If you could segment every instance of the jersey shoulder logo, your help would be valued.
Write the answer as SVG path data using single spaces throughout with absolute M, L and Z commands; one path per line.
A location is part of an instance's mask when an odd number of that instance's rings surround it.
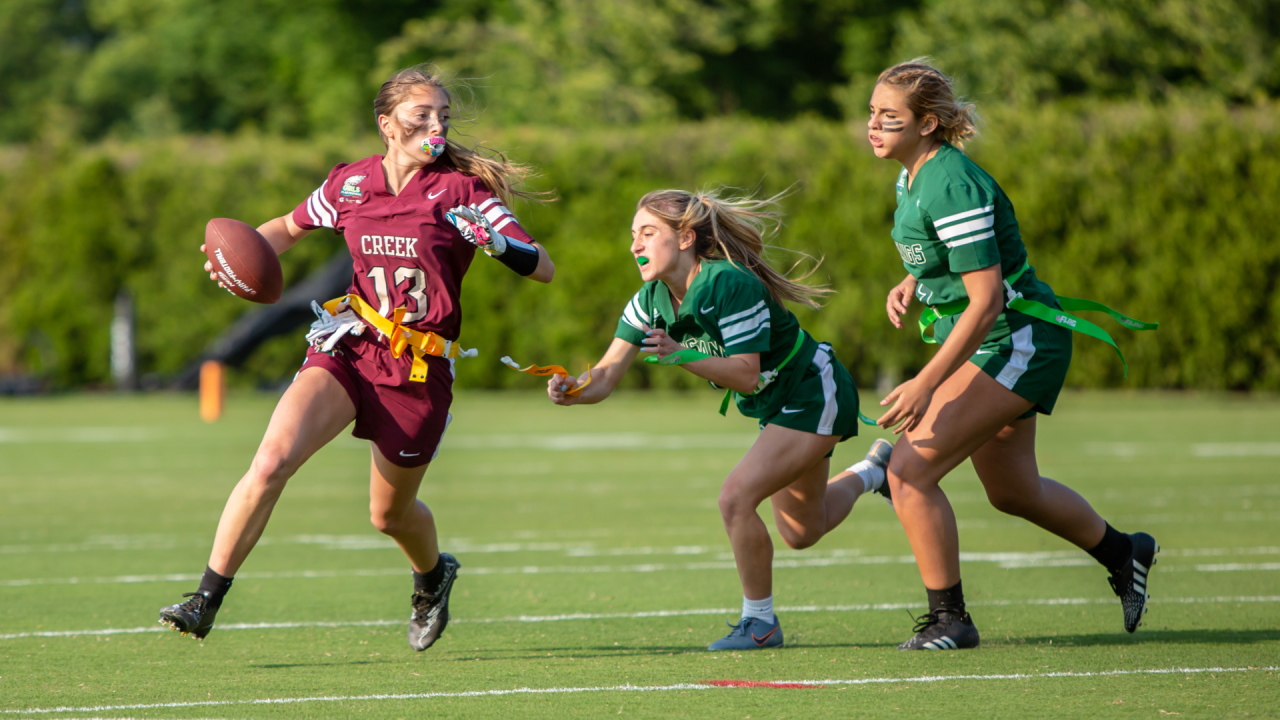
M 715 307 L 713 304 L 712 306 L 700 308 L 700 313 L 705 314 L 710 313 Z
M 438 197 L 446 191 L 442 189 L 434 193 L 428 193 L 428 199 L 432 200 Z
M 349 197 L 358 198 L 362 196 L 362 191 L 359 186 L 368 176 L 362 175 L 353 175 L 344 180 L 340 193 L 343 197 Z

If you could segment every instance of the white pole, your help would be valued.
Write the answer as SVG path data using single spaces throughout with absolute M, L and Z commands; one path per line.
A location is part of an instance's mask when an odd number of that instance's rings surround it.
M 122 289 L 117 296 L 114 305 L 114 314 L 111 326 L 111 375 L 118 389 L 125 390 L 132 390 L 136 388 L 136 356 L 134 340 L 134 324 L 132 299 L 128 291 Z

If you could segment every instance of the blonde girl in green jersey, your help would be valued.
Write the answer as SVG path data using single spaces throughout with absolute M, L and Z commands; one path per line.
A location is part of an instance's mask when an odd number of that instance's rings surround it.
M 928 595 L 930 612 L 917 620 L 916 635 L 902 644 L 900 650 L 976 648 L 980 636 L 965 608 L 961 586 L 958 533 L 954 513 L 938 483 L 957 465 L 970 458 L 993 507 L 1023 518 L 1086 550 L 1111 572 L 1110 583 L 1123 604 L 1125 629 L 1133 633 L 1147 606 L 1146 578 L 1159 547 L 1149 535 L 1117 533 L 1077 492 L 1040 474 L 1035 455 L 1036 413 L 1051 413 L 1071 359 L 1072 327 L 1097 327 L 1063 312 L 1063 303 L 1030 267 L 1011 202 L 993 179 L 961 152 L 965 141 L 976 135 L 974 106 L 956 100 L 948 77 L 919 59 L 891 67 L 880 75 L 871 97 L 867 136 L 876 156 L 901 163 L 893 237 L 908 274 L 887 296 L 887 318 L 899 329 L 914 298 L 926 306 L 920 332 L 933 319 L 931 342 L 941 343 L 938 351 L 917 376 L 894 389 L 880 404 L 890 406 L 878 423 L 902 435 L 894 447 L 888 475 L 895 509 L 911 544 Z M 1155 326 L 1125 318 L 1131 328 L 1150 329 Z
M 648 193 L 640 201 L 633 221 L 630 251 L 645 284 L 625 306 L 612 344 L 587 377 L 553 376 L 547 385 L 550 399 L 558 405 L 597 404 L 609 396 L 633 361 L 644 353 L 648 362 L 675 364 L 729 392 L 743 415 L 758 419 L 762 432 L 724 482 L 718 501 L 722 519 L 730 539 L 743 590 L 742 619 L 726 637 L 710 645 L 709 650 L 746 650 L 782 646 L 783 634 L 773 608 L 772 541 L 756 510 L 766 499 L 771 501 L 776 528 L 789 547 L 808 548 L 847 518 L 857 498 L 865 492 L 885 493 L 884 472 L 892 445 L 879 439 L 865 460 L 829 479 L 829 458 L 836 444 L 858 432 L 858 395 L 848 371 L 836 360 L 829 344 L 817 342 L 802 329 L 783 302 L 796 302 L 813 306 L 825 290 L 812 288 L 787 278 L 763 260 L 765 228 L 779 217 L 770 208 L 776 199 L 722 198 L 714 194 L 666 190 Z

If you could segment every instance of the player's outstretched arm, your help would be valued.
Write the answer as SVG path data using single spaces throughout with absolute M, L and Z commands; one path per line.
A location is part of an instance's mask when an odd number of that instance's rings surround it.
M 310 231 L 297 225 L 290 213 L 266 222 L 258 228 L 259 233 L 269 242 L 278 255 L 289 249 L 299 240 L 307 235 Z
M 760 380 L 760 353 L 745 353 L 725 357 L 710 357 L 700 360 L 682 363 L 681 367 L 695 375 L 707 380 L 722 388 L 728 388 L 744 394 L 754 393 Z M 645 327 L 647 336 L 643 341 L 644 345 L 643 352 L 663 357 L 682 350 L 682 346 L 678 344 L 662 329 Z
M 612 393 L 640 351 L 639 347 L 619 338 L 615 338 L 603 357 L 591 370 L 591 383 L 582 389 L 581 393 L 576 395 L 567 395 L 586 381 L 586 374 L 577 378 L 557 375 L 551 377 L 548 383 L 548 395 L 552 402 L 559 405 L 593 404 L 603 401 Z
M 550 283 L 554 277 L 555 267 L 545 247 L 534 241 L 533 247 L 537 249 L 539 253 L 539 257 L 537 266 L 533 272 L 526 277 L 529 279 L 544 283 Z

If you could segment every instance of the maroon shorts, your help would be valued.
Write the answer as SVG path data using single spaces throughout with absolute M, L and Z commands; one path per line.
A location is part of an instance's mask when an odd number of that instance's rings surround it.
M 356 409 L 356 420 L 352 435 L 373 442 L 387 459 L 401 467 L 417 467 L 426 464 L 435 457 L 440 441 L 451 419 L 449 411 L 452 399 L 453 368 L 451 360 L 427 355 L 428 373 L 425 383 L 409 381 L 412 356 L 408 350 L 396 359 L 381 341 L 366 339 L 367 331 L 363 336 L 345 337 L 329 354 L 310 347 L 301 369 L 320 367 L 333 375 L 346 390 Z

